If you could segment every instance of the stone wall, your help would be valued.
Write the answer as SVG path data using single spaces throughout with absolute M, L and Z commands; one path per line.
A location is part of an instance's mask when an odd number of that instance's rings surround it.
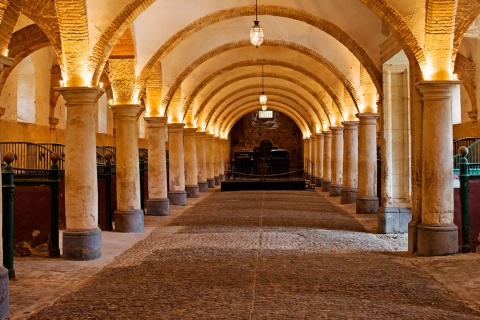
M 258 119 L 258 112 L 254 111 L 239 119 L 237 123 L 232 128 L 230 136 L 231 146 L 231 157 L 233 160 L 233 154 L 238 151 L 251 150 L 255 147 L 259 146 L 261 141 L 266 139 L 271 141 L 274 147 L 281 149 L 286 149 L 290 151 L 291 157 L 291 170 L 297 169 L 303 167 L 302 144 L 302 132 L 294 121 L 284 114 L 274 110 L 274 119 Z

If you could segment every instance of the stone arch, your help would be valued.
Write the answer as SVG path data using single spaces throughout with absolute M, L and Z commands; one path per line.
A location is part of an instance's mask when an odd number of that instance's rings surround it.
M 462 83 L 469 96 L 471 104 L 472 110 L 470 111 L 476 111 L 477 109 L 476 81 L 476 67 L 473 61 L 470 60 L 466 57 L 458 53 L 456 56 L 454 71 L 456 73 L 459 75 L 459 79 L 462 80 Z
M 6 50 L 11 39 L 14 28 L 24 4 L 25 0 L 11 0 L 6 8 L 2 6 L 0 10 L 1 15 L 0 16 L 0 28 L 3 30 L 0 34 L 0 49 L 2 53 Z
M 255 61 L 259 64 L 285 67 L 296 71 L 305 75 L 313 80 L 325 89 L 327 93 L 331 96 L 342 116 L 345 111 L 341 102 L 336 94 L 321 78 L 309 71 L 297 65 L 294 65 L 290 63 L 274 60 L 264 59 Z M 201 89 L 220 75 L 232 70 L 242 67 L 251 66 L 251 61 L 241 61 L 229 65 L 216 71 L 200 82 L 199 84 L 190 95 L 187 101 L 192 101 L 190 97 L 195 97 Z M 165 97 L 162 104 L 166 105 L 166 110 L 168 109 L 168 105 L 175 92 L 178 88 L 181 82 L 179 78 L 176 80 Z M 198 110 L 197 113 L 202 111 L 204 110 Z M 189 105 L 186 103 L 187 109 Z M 325 110 L 327 114 L 329 113 Z
M 363 48 L 345 32 L 341 28 L 326 20 L 315 16 L 303 11 L 287 7 L 262 5 L 258 7 L 259 15 L 269 15 L 290 18 L 306 23 L 319 29 L 325 32 L 347 47 L 357 58 L 367 71 L 372 79 L 377 89 L 377 92 L 381 93 L 382 86 L 381 73 L 376 66 L 374 62 Z M 146 64 L 139 76 L 137 85 L 141 88 L 148 77 L 150 70 L 157 61 L 162 59 L 176 47 L 180 42 L 191 34 L 205 27 L 218 22 L 232 18 L 251 15 L 255 13 L 255 6 L 247 6 L 223 10 L 208 15 L 192 23 L 178 32 L 168 40 L 153 54 L 151 59 Z
M 283 79 L 292 83 L 296 85 L 309 92 L 317 101 L 321 105 L 329 123 L 331 114 L 329 109 L 318 93 L 300 81 L 294 78 L 286 76 L 282 74 L 270 73 L 264 73 L 264 77 L 274 77 L 279 79 Z M 194 116 L 194 117 L 198 118 L 199 113 L 202 112 L 212 97 L 222 89 L 238 81 L 245 79 L 256 77 L 261 77 L 261 73 L 251 73 L 242 75 L 238 77 L 232 78 L 228 81 L 223 83 L 222 86 L 212 91 L 202 103 Z M 187 110 L 189 109 L 194 97 L 192 99 L 188 98 L 186 102 L 182 111 L 185 114 L 187 114 Z M 321 121 L 322 119 L 316 108 L 314 110 Z
M 287 48 L 303 54 L 317 62 L 328 69 L 333 75 L 337 77 L 342 84 L 346 87 L 355 104 L 357 111 L 359 111 L 358 107 L 361 103 L 361 100 L 356 90 L 348 78 L 331 62 L 317 52 L 311 49 L 299 44 L 282 40 L 276 40 L 266 39 L 261 46 L 282 47 Z M 250 41 L 246 40 L 236 42 L 228 43 L 218 47 L 206 53 L 200 57 L 184 70 L 182 74 L 191 72 L 197 67 L 208 60 L 219 54 L 239 48 L 251 46 Z
M 277 89 L 288 92 L 302 100 L 306 104 L 309 106 L 311 111 L 314 111 L 320 123 L 323 125 L 324 119 L 319 116 L 318 112 L 311 102 L 310 102 L 303 97 L 294 90 L 283 86 L 272 85 L 267 87 L 267 89 Z M 229 96 L 233 97 L 238 93 L 251 89 L 256 89 L 259 87 L 256 85 L 249 85 L 251 86 L 246 86 L 239 89 L 235 91 L 230 93 Z M 209 114 L 205 117 L 205 121 L 208 125 L 210 119 L 220 107 L 220 104 L 224 102 L 222 101 L 214 106 Z M 246 94 L 236 98 L 232 103 L 241 99 L 247 97 L 251 96 L 251 94 Z M 220 114 L 219 112 L 216 117 L 212 121 L 216 122 Z M 309 109 L 305 109 L 306 113 L 310 113 Z M 301 106 L 303 104 L 296 102 Z
M 297 100 L 287 95 L 280 93 L 270 93 L 269 96 L 269 100 L 272 101 L 276 101 L 271 97 L 275 97 L 275 98 L 279 97 L 287 100 L 293 104 L 297 104 L 300 108 L 295 108 L 295 110 L 300 110 L 309 117 L 308 120 L 315 125 L 317 121 L 311 116 L 308 109 L 303 107 L 301 103 Z M 243 99 L 252 97 L 252 95 L 250 94 L 245 94 L 245 95 L 238 97 L 234 98 L 236 99 L 229 104 L 232 105 L 242 100 Z M 214 124 L 217 121 L 221 114 L 221 112 L 219 112 L 215 118 L 213 120 Z M 205 122 L 207 126 L 211 119 L 211 117 L 206 116 L 205 121 Z M 253 101 L 257 101 L 257 96 L 253 97 Z M 307 122 L 306 118 L 305 121 Z
M 4 68 L 0 75 L 0 93 L 2 92 L 6 80 L 15 67 L 26 57 L 38 50 L 52 45 L 49 39 L 43 31 L 36 25 L 30 25 L 19 30 L 13 34 L 9 46 L 9 56 L 14 59 L 14 64 L 10 67 Z
M 258 104 L 254 103 L 247 106 L 240 112 L 236 114 L 230 114 L 231 118 L 227 119 L 226 116 L 218 126 L 219 130 L 227 136 L 229 132 L 235 123 L 243 116 L 253 111 L 258 110 Z M 304 136 L 308 135 L 311 131 L 306 123 L 302 123 L 303 119 L 300 118 L 295 114 L 291 112 L 295 110 L 289 109 L 281 104 L 273 103 L 269 106 L 271 110 L 279 111 L 290 117 L 297 125 L 302 132 Z
M 92 84 L 95 85 L 97 84 L 103 71 L 105 65 L 110 55 L 121 36 L 125 31 L 141 13 L 149 7 L 156 0 L 133 0 L 122 10 L 104 32 L 101 34 L 99 39 L 93 49 L 91 57 L 89 61 L 89 69 L 93 71 Z

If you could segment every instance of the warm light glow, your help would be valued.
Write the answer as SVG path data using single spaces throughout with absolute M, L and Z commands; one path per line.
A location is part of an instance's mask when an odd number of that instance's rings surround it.
M 265 104 L 264 103 L 261 107 L 262 110 L 265 111 L 267 110 L 267 105 Z
M 104 86 L 103 82 L 100 82 L 99 85 L 100 88 L 103 89 L 103 84 Z
M 111 99 L 107 102 L 111 105 L 113 105 L 113 99 Z
M 425 81 L 426 80 L 432 80 L 433 70 L 433 68 L 431 64 L 430 63 L 426 63 L 428 64 L 422 69 Z
M 458 80 L 458 75 L 457 74 L 453 74 L 453 76 L 452 74 L 453 80 Z
M 64 80 L 60 80 L 59 82 L 61 87 L 65 86 L 64 85 Z
M 259 98 L 260 104 L 263 106 L 267 104 L 267 97 L 263 91 L 262 94 Z
M 9 51 L 7 48 L 5 51 L 5 56 L 8 57 Z
M 263 43 L 264 37 L 264 33 L 262 28 L 259 24 L 259 21 L 257 20 L 254 21 L 254 25 L 251 29 L 250 33 L 250 37 L 251 43 L 257 47 L 258 47 Z

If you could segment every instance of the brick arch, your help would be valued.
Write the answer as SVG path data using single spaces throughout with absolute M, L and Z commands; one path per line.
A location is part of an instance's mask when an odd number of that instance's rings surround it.
M 352 98 L 358 111 L 358 107 L 361 103 L 361 100 L 358 95 L 357 91 L 347 77 L 332 63 L 317 52 L 302 45 L 296 43 L 279 40 L 274 40 L 266 39 L 262 45 L 263 46 L 284 47 L 303 54 L 314 60 L 325 67 L 337 77 L 342 84 L 346 87 Z M 252 45 L 248 39 L 235 42 L 227 43 L 209 51 L 197 59 L 184 70 L 176 80 L 178 79 L 177 83 L 173 82 L 171 86 L 179 85 L 187 76 L 201 64 L 219 54 L 242 47 L 248 47 Z M 337 98 L 336 103 L 342 108 L 343 106 Z M 170 91 L 165 98 L 168 99 L 168 94 L 173 93 Z M 164 103 L 166 102 L 164 98 Z
M 458 51 L 465 34 L 468 30 L 472 24 L 480 14 L 480 2 L 476 1 L 463 1 L 458 4 L 456 19 L 455 24 L 455 31 L 454 36 L 452 57 L 452 61 L 455 61 Z
M 268 65 L 285 67 L 296 71 L 310 78 L 320 85 L 331 96 L 337 107 L 342 117 L 345 111 L 338 97 L 335 93 L 320 77 L 306 69 L 294 64 L 276 60 L 264 59 L 256 60 L 256 65 Z M 206 78 L 200 82 L 187 99 L 187 101 L 194 101 L 189 97 L 194 97 L 209 83 L 226 72 L 239 68 L 252 65 L 252 61 L 241 61 L 229 65 L 212 73 Z M 169 91 L 165 97 L 162 104 L 166 106 L 165 111 L 166 113 L 171 99 L 183 80 L 178 80 L 182 77 L 178 77 L 170 87 Z
M 0 93 L 2 92 L 7 78 L 16 66 L 26 57 L 38 50 L 52 45 L 49 39 L 46 35 L 37 25 L 33 24 L 19 30 L 15 32 L 12 36 L 8 47 L 9 51 L 9 56 L 14 59 L 14 64 L 10 67 L 5 67 L 0 75 Z
M 380 95 L 382 91 L 382 78 L 381 73 L 376 66 L 374 62 L 365 50 L 341 28 L 326 20 L 310 14 L 304 11 L 286 7 L 261 5 L 258 9 L 260 15 L 270 15 L 294 19 L 305 23 L 315 27 L 325 32 L 343 44 L 360 62 L 366 69 Z M 192 34 L 208 26 L 221 21 L 244 16 L 249 16 L 255 14 L 255 6 L 245 6 L 219 11 L 205 16 L 192 23 L 178 32 L 170 38 L 154 53 L 141 72 L 138 79 L 137 87 L 137 92 L 140 92 L 153 66 L 158 60 L 162 60 L 167 55 L 183 40 Z
M 6 48 L 7 50 L 14 28 L 24 4 L 25 0 L 11 0 L 7 6 L 4 5 L 0 6 L 0 28 L 2 31 L 0 34 L 0 51 L 3 53 Z
M 231 118 L 224 117 L 218 126 L 219 131 L 226 131 L 228 135 L 228 133 L 238 119 L 252 111 L 258 110 L 258 105 L 257 100 L 251 104 L 247 106 L 236 114 L 234 113 L 230 113 Z M 291 118 L 298 126 L 302 132 L 305 137 L 308 131 L 312 132 L 312 128 L 308 126 L 306 122 L 302 123 L 303 119 L 297 115 L 291 112 L 292 110 L 287 108 L 283 103 L 278 103 L 274 101 L 274 102 L 269 105 L 270 109 L 281 112 L 285 114 Z
M 308 122 L 305 116 L 301 117 L 307 122 L 313 123 L 314 127 L 318 121 L 316 121 L 307 108 L 303 107 L 301 103 L 296 99 L 289 96 L 285 94 L 279 93 L 269 93 L 269 102 L 277 100 L 274 98 L 280 97 L 285 99 L 295 104 L 300 107 L 301 112 L 298 113 L 308 115 Z M 243 99 L 252 97 L 252 93 L 246 94 L 235 98 L 229 105 L 233 105 L 239 103 Z M 219 117 L 220 119 L 221 112 L 219 112 L 216 117 L 212 120 L 210 113 L 205 119 L 205 123 L 207 126 L 210 122 L 214 123 L 218 122 Z M 258 100 L 258 96 L 253 96 L 253 100 L 258 102 Z M 252 88 L 257 88 L 256 86 L 252 86 Z M 297 110 L 295 107 L 291 109 Z M 320 121 L 321 125 L 324 123 Z M 259 106 L 257 102 L 257 107 Z M 246 90 L 246 88 L 243 89 Z
M 130 27 L 136 18 L 152 4 L 156 1 L 154 0 L 133 0 L 115 17 L 113 21 L 101 35 L 94 47 L 89 62 L 89 70 L 93 71 L 92 84 L 96 86 L 102 73 L 105 65 L 112 51 L 125 30 Z
M 322 99 L 317 92 L 306 85 L 302 82 L 294 78 L 283 75 L 285 74 L 268 73 L 264 73 L 264 77 L 272 77 L 285 80 L 290 82 L 300 87 L 310 93 L 316 100 L 321 106 L 329 122 L 330 122 L 330 117 L 331 115 L 330 110 Z M 200 106 L 196 113 L 194 117 L 197 119 L 199 115 L 203 110 L 211 99 L 217 93 L 222 89 L 238 81 L 250 78 L 255 78 L 261 77 L 262 73 L 258 72 L 256 73 L 252 73 L 246 74 L 230 79 L 222 84 L 222 86 L 215 89 L 211 92 Z M 185 103 L 182 113 L 186 114 L 191 104 Z M 314 111 L 319 119 L 323 119 L 322 118 L 315 107 Z
M 271 89 L 277 89 L 285 91 L 290 93 L 300 98 L 310 107 L 310 111 L 313 112 L 322 125 L 325 121 L 313 104 L 302 96 L 296 91 L 284 86 L 271 85 L 266 88 Z M 245 86 L 234 91 L 228 93 L 229 97 L 232 97 L 246 90 L 254 89 L 258 89 L 258 85 L 252 85 L 248 86 Z M 210 117 L 212 117 L 216 110 L 219 109 L 225 100 L 221 100 L 221 101 L 214 105 L 209 113 L 206 117 L 206 121 L 208 122 Z M 330 122 L 328 115 L 325 113 L 326 121 Z M 216 121 L 219 115 L 213 120 Z M 220 89 L 225 88 L 223 85 Z M 202 105 L 206 102 L 206 98 Z

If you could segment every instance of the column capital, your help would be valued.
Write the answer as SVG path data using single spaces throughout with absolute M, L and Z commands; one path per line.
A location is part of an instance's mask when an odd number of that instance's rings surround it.
M 206 139 L 213 140 L 214 136 L 215 135 L 207 132 L 206 133 L 205 135 Z
M 184 128 L 184 136 L 195 136 L 196 134 L 197 128 Z
M 196 136 L 202 137 L 206 137 L 207 133 L 208 132 L 202 131 L 197 131 L 196 134 Z
M 443 80 L 441 81 L 420 81 L 416 83 L 416 86 L 423 95 L 423 100 L 436 100 L 451 99 L 451 94 L 455 86 L 463 83 L 462 81 L 456 80 Z
M 324 135 L 323 133 L 316 133 L 317 139 L 323 139 Z
M 310 141 L 310 137 L 306 138 L 302 138 L 303 141 Z
M 116 105 L 111 105 L 110 108 L 117 118 L 130 117 L 138 118 L 137 117 L 138 115 L 143 106 L 138 104 L 121 104 Z
M 169 132 L 183 132 L 183 131 L 185 124 L 183 123 L 167 123 L 167 125 Z
M 331 130 L 333 134 L 342 134 L 344 129 L 344 127 L 342 126 L 336 126 L 334 127 L 330 127 L 330 131 Z
M 342 122 L 343 125 L 345 130 L 353 130 L 358 128 L 359 122 L 360 121 L 346 121 Z
M 332 133 L 332 131 L 323 131 L 323 133 L 322 133 L 324 137 L 331 137 Z
M 317 136 L 315 135 L 311 135 L 310 138 L 312 141 L 316 141 L 317 140 Z
M 90 103 L 95 103 L 99 97 L 105 92 L 105 89 L 101 89 L 97 87 L 57 87 L 53 89 L 62 95 L 66 102 L 66 107 L 70 107 L 79 106 Z
M 145 122 L 146 121 L 148 128 L 163 128 L 166 124 L 168 119 L 166 118 L 168 117 L 144 117 Z

